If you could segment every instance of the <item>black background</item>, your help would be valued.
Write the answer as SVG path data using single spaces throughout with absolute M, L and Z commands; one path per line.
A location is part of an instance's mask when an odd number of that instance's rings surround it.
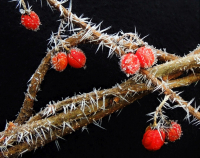
M 199 127 L 188 123 L 188 121 L 183 120 L 186 114 L 182 109 L 178 108 L 174 110 L 166 110 L 166 114 L 172 119 L 177 120 L 182 125 L 183 135 L 180 140 L 163 146 L 159 151 L 153 152 L 147 151 L 142 145 L 141 141 L 145 129 L 148 125 L 147 120 L 151 118 L 145 115 L 148 113 L 154 111 L 159 102 L 157 98 L 161 99 L 164 96 L 158 96 L 158 92 L 153 93 L 123 109 L 121 113 L 117 116 L 118 113 L 112 115 L 110 122 L 105 116 L 102 126 L 107 130 L 104 130 L 94 125 L 88 125 L 89 133 L 78 131 L 70 135 L 64 137 L 66 141 L 60 139 L 59 143 L 62 150 L 58 151 L 54 142 L 51 143 L 33 152 L 23 155 L 24 158 L 32 157 L 37 158 L 49 158 L 78 157 L 87 158 L 94 157 L 98 158 L 119 157 L 155 158 L 170 157 L 174 158 L 180 156 L 183 158 L 191 157 L 196 158 L 200 158 L 200 135 Z M 125 32 L 134 32 L 135 26 L 141 37 L 150 35 L 144 40 L 158 48 L 166 48 L 167 52 L 182 56 L 195 49 L 200 41 L 200 33 L 199 29 L 200 21 L 199 17 L 200 2 L 197 0 L 170 0 L 166 1 L 134 0 L 121 1 L 111 0 L 73 0 L 73 7 L 72 11 L 79 16 L 83 13 L 85 17 L 92 18 L 92 22 L 97 23 L 103 21 L 102 28 L 113 26 L 108 32 L 110 34 L 123 30 Z M 60 12 L 55 11 L 53 13 L 44 0 L 42 9 L 39 1 L 28 1 L 32 8 L 39 16 L 42 24 L 39 31 L 35 32 L 25 29 L 20 23 L 20 14 L 15 2 L 0 1 L 0 18 L 1 22 L 0 31 L 0 98 L 1 104 L 0 113 L 0 130 L 4 129 L 6 122 L 14 120 L 22 104 L 27 87 L 27 82 L 38 66 L 45 55 L 47 47 L 48 39 L 52 31 L 56 33 L 59 23 L 58 21 Z M 107 59 L 108 49 L 100 50 L 95 54 L 97 46 L 86 44 L 78 46 L 85 52 L 87 59 L 87 69 L 74 69 L 68 66 L 66 70 L 60 73 L 52 69 L 48 72 L 41 86 L 41 90 L 37 96 L 38 102 L 35 103 L 35 110 L 38 111 L 42 107 L 52 100 L 56 101 L 75 94 L 92 91 L 93 87 L 100 88 L 109 88 L 127 78 L 125 74 L 121 72 L 118 64 L 119 59 L 114 56 Z M 200 104 L 199 98 L 200 86 L 192 84 L 191 86 L 178 89 L 180 91 L 184 90 L 181 96 L 188 101 L 195 97 L 196 105 Z M 68 3 L 64 6 L 68 7 Z

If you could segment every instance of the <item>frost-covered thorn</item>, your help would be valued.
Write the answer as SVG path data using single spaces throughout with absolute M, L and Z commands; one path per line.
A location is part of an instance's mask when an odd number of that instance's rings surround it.
M 105 101 L 106 95 L 103 95 L 103 107 L 102 105 L 101 109 L 105 110 Z
M 128 87 L 128 91 L 133 92 L 135 93 L 136 91 L 129 88 Z
M 155 115 L 155 111 L 153 112 L 151 112 L 145 115 L 149 116 L 154 116 Z
M 23 2 L 22 0 L 11 0 L 8 2 L 14 2 L 14 1 L 18 2 L 16 6 L 16 8 L 19 7 L 20 9 Z
M 68 127 L 74 131 L 75 131 L 72 127 L 69 122 L 65 122 L 65 123 Z
M 102 33 L 110 29 L 112 27 L 110 26 L 100 31 L 100 33 Z
M 185 91 L 182 91 L 178 93 L 176 94 L 179 95 L 183 93 Z M 194 99 L 194 98 L 193 97 L 193 99 Z
M 43 136 L 45 140 L 47 140 L 46 135 L 43 129 L 41 127 L 40 131 L 41 129 Z
M 37 128 L 34 128 L 34 130 L 40 138 L 44 141 L 44 140 L 41 135 L 37 130 Z
M 19 144 L 23 138 L 23 134 L 25 133 L 21 132 L 16 136 L 18 137 L 17 140 Z
M 127 97 L 130 91 L 127 91 L 127 92 L 124 97 L 125 99 Z
M 124 108 L 120 109 L 117 115 L 117 118 L 121 112 L 123 109 Z
M 95 53 L 98 51 L 101 46 L 102 46 L 102 50 L 103 52 L 104 43 L 103 39 L 99 44 Z
M 60 16 L 65 15 L 63 13 L 63 9 L 61 4 L 59 7 L 60 12 Z
M 192 99 L 188 102 L 187 107 L 191 105 L 195 98 Z
M 17 155 L 22 157 L 23 154 L 29 150 L 27 149 L 25 150 L 18 154 L 20 155 Z
M 30 132 L 29 134 L 32 144 L 34 143 L 33 140 L 32 133 Z
M 117 86 L 120 88 L 118 89 L 122 89 L 122 88 L 117 82 Z
M 93 124 L 105 130 L 107 130 L 101 126 L 98 122 L 93 119 Z
M 194 126 L 198 121 L 197 118 L 193 117 L 192 121 L 190 121 L 190 125 L 192 122 Z
M 119 97 L 129 103 L 129 101 L 120 95 L 119 96 Z
M 71 113 L 71 111 L 76 109 L 76 107 L 74 103 L 71 103 L 70 108 L 71 108 L 70 111 Z
M 89 133 L 87 126 L 83 126 L 81 129 L 82 132 L 85 130 Z

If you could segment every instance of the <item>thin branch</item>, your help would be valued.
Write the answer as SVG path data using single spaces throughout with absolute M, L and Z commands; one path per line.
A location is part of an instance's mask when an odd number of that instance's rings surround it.
M 190 105 L 178 95 L 174 92 L 163 82 L 163 83 L 155 77 L 152 75 L 146 70 L 142 69 L 141 72 L 142 74 L 146 75 L 147 78 L 150 79 L 155 86 L 159 86 L 162 90 L 165 95 L 170 95 L 170 97 L 171 101 L 176 102 L 180 105 L 180 107 L 184 108 L 186 111 L 187 112 L 188 112 L 199 120 L 200 120 L 200 112 L 197 111 Z
M 156 109 L 154 116 L 154 120 L 153 127 L 156 127 L 157 125 L 157 119 L 158 113 L 162 113 L 162 108 L 167 100 L 169 99 L 169 94 L 167 97 L 166 95 L 164 99 Z

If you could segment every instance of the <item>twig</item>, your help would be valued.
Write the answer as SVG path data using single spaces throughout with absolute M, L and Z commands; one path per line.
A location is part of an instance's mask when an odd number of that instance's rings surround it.
M 164 99 L 156 109 L 154 116 L 154 120 L 153 127 L 156 127 L 157 125 L 157 117 L 158 113 L 162 113 L 161 114 L 163 113 L 161 111 L 163 110 L 161 110 L 166 101 L 169 99 L 169 94 L 167 97 L 166 95 Z
M 200 120 L 200 112 L 199 112 L 196 110 L 184 100 L 178 95 L 169 88 L 166 84 L 166 83 L 163 82 L 163 83 L 156 78 L 152 75 L 146 70 L 142 69 L 141 72 L 142 74 L 146 75 L 147 78 L 151 80 L 154 85 L 160 87 L 165 95 L 170 95 L 170 97 L 171 101 L 176 102 L 180 105 L 180 107 L 184 108 L 186 111 L 187 112 L 188 112 L 199 120 Z

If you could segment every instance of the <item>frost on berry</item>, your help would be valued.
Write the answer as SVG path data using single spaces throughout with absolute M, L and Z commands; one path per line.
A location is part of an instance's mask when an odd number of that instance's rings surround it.
M 148 68 L 152 66 L 156 61 L 156 58 L 154 52 L 153 53 L 152 49 L 144 47 L 140 47 L 136 52 L 136 54 L 135 54 L 138 58 L 139 59 L 141 68 Z
M 58 53 L 52 57 L 51 62 L 53 66 L 54 69 L 58 71 L 63 71 L 67 66 L 68 62 L 66 53 L 62 52 L 60 52 Z
M 154 129 L 148 128 L 143 136 L 142 143 L 143 145 L 147 150 L 154 151 L 158 150 L 163 146 L 165 138 L 165 133 L 162 129 L 156 130 L 158 129 Z
M 86 57 L 82 50 L 81 50 L 77 48 L 74 48 L 70 49 L 68 54 L 67 55 L 68 61 L 70 66 L 74 68 L 81 68 L 85 66 L 86 61 Z
M 140 68 L 140 65 L 138 57 L 132 53 L 128 53 L 128 54 L 123 55 L 121 59 L 120 64 L 122 71 L 123 71 L 127 74 L 130 75 L 134 74 L 138 72 Z
M 172 121 L 171 124 L 170 128 L 168 129 L 166 129 L 166 136 L 167 140 L 170 140 L 168 141 L 173 142 L 180 138 L 182 133 L 181 126 L 177 123 Z
M 38 16 L 34 11 L 30 11 L 30 12 L 31 13 L 27 14 L 28 13 L 22 14 L 21 19 L 21 24 L 27 28 L 25 29 L 34 30 L 32 31 L 37 31 L 39 29 L 40 21 L 39 17 Z

